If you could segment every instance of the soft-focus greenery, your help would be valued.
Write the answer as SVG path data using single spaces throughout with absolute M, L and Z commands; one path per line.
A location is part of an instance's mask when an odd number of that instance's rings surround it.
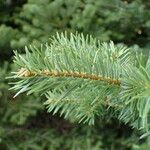
M 149 137 L 139 139 L 140 135 L 139 131 L 133 130 L 128 125 L 120 124 L 119 126 L 117 120 L 113 119 L 105 119 L 101 121 L 97 121 L 96 125 L 91 127 L 86 125 L 72 124 L 63 120 L 58 117 L 52 117 L 44 111 L 42 103 L 36 93 L 32 96 L 21 95 L 14 99 L 13 100 L 14 93 L 7 90 L 10 86 L 5 78 L 8 76 L 15 66 L 11 66 L 11 62 L 14 49 L 18 49 L 23 53 L 23 48 L 25 45 L 34 44 L 38 46 L 40 42 L 46 42 L 50 36 L 62 31 L 74 32 L 76 31 L 91 34 L 102 41 L 107 41 L 112 40 L 116 43 L 122 43 L 136 47 L 141 47 L 144 51 L 150 49 L 150 2 L 147 0 L 83 0 L 0 0 L 0 149 L 9 149 L 13 150 L 26 149 L 62 149 L 96 149 L 120 149 L 149 150 Z

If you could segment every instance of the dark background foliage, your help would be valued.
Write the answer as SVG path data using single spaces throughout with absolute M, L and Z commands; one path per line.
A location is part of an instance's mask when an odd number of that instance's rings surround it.
M 42 42 L 48 41 L 49 37 L 56 34 L 56 32 L 68 31 L 69 32 L 82 32 L 85 34 L 90 34 L 102 41 L 108 41 L 112 40 L 116 43 L 122 43 L 147 52 L 150 47 L 150 2 L 147 0 L 84 0 L 0 0 L 0 149 L 4 149 L 18 150 L 23 149 L 27 150 L 56 149 L 82 149 L 96 150 L 99 149 L 123 149 L 150 149 L 149 142 L 148 144 L 149 138 L 139 139 L 140 131 L 133 130 L 130 126 L 118 122 L 115 118 L 110 119 L 107 115 L 105 119 L 100 120 L 98 119 L 95 126 L 91 126 L 78 124 L 74 124 L 57 116 L 54 117 L 46 112 L 41 100 L 36 92 L 33 96 L 22 95 L 14 99 L 13 98 L 14 92 L 7 91 L 10 87 L 8 84 L 9 80 L 5 79 L 16 66 L 12 65 L 13 49 L 23 52 L 24 54 L 24 46 L 31 44 L 39 45 Z

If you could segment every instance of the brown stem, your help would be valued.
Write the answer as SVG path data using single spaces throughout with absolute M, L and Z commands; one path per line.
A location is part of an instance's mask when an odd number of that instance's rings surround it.
M 90 74 L 77 72 L 68 72 L 64 71 L 66 72 L 54 71 L 50 71 L 46 69 L 47 70 L 40 71 L 40 73 L 38 73 L 34 71 L 30 71 L 25 68 L 21 68 L 18 72 L 18 76 L 21 77 L 25 77 L 40 76 L 45 76 L 60 77 L 68 77 L 79 78 L 88 79 L 95 80 L 104 81 L 110 84 L 120 85 L 121 83 L 120 81 L 116 79 L 112 79 L 108 77 L 106 78 L 107 77 L 102 77 L 94 74 Z

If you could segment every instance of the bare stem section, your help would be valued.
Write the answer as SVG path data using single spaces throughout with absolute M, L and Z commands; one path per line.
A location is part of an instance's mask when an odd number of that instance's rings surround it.
M 26 77 L 39 76 L 43 76 L 58 77 L 65 77 L 80 78 L 94 80 L 104 81 L 110 84 L 120 85 L 122 83 L 118 80 L 112 79 L 108 77 L 109 78 L 99 76 L 94 74 L 90 74 L 79 72 L 71 72 L 63 71 L 65 72 L 55 71 L 49 71 L 48 69 L 41 71 L 39 72 L 41 73 L 38 73 L 34 71 L 29 71 L 29 70 L 25 68 L 21 68 L 18 72 L 18 76 L 21 77 Z

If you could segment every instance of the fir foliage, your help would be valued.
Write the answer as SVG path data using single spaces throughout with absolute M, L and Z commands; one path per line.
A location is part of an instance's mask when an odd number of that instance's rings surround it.
M 9 19 L 10 23 L 17 27 L 19 32 L 16 37 L 12 40 L 10 40 L 11 48 L 21 48 L 29 44 L 38 44 L 41 42 L 46 42 L 50 35 L 54 35 L 56 31 L 61 32 L 65 30 L 69 32 L 79 31 L 84 33 L 93 35 L 102 41 L 107 41 L 112 40 L 115 42 L 121 42 L 125 43 L 129 45 L 137 44 L 144 47 L 149 47 L 150 26 L 149 17 L 150 19 L 150 14 L 149 10 L 150 6 L 148 1 L 142 0 L 136 0 L 132 1 L 128 0 L 111 0 L 107 1 L 101 0 L 75 0 L 73 3 L 72 0 L 28 0 L 23 6 L 22 8 L 16 10 L 12 13 L 12 17 Z
M 150 17 L 150 4 L 148 0 L 111 0 L 107 1 L 101 0 L 22 0 L 0 0 L 0 149 L 15 149 L 48 149 L 49 147 L 55 149 L 71 149 L 73 144 L 75 149 L 113 149 L 133 149 L 138 150 L 145 149 L 149 149 L 149 145 L 143 144 L 150 133 L 144 134 L 139 140 L 139 131 L 136 135 L 137 129 L 132 129 L 127 124 L 126 128 L 123 124 L 115 123 L 118 117 L 123 120 L 127 121 L 119 116 L 120 111 L 115 111 L 114 101 L 108 104 L 104 107 L 109 108 L 102 112 L 100 116 L 95 116 L 97 119 L 94 126 L 86 128 L 86 125 L 78 124 L 77 125 L 73 124 L 73 131 L 69 132 L 67 128 L 69 123 L 63 124 L 63 120 L 57 122 L 57 114 L 49 122 L 45 122 L 42 120 L 51 118 L 52 114 L 43 113 L 44 111 L 42 102 L 45 98 L 39 96 L 40 92 L 30 95 L 21 94 L 15 98 L 12 97 L 15 95 L 14 91 L 8 91 L 9 86 L 8 83 L 12 81 L 5 79 L 11 71 L 18 70 L 11 65 L 13 49 L 18 49 L 18 53 L 24 52 L 24 46 L 31 44 L 40 49 L 39 43 L 49 41 L 49 37 L 57 32 L 61 32 L 65 30 L 69 32 L 77 31 L 90 34 L 102 41 L 107 41 L 112 40 L 116 43 L 121 42 L 128 45 L 139 44 L 129 49 L 138 51 L 139 47 L 140 46 L 144 52 L 149 51 L 150 23 L 149 19 Z M 59 93 L 53 91 L 53 86 L 46 96 L 59 97 Z M 147 59 L 138 56 L 138 60 L 145 66 Z M 143 92 L 136 97 L 145 95 L 144 92 L 144 80 L 142 90 L 137 88 L 137 91 Z M 27 75 L 29 72 L 24 66 L 21 70 Z M 63 131 L 59 134 L 56 132 L 56 128 Z M 127 117 L 131 113 L 132 117 L 132 111 L 128 111 Z M 132 86 L 132 84 L 125 81 L 128 85 Z M 44 106 L 49 107 L 46 101 Z M 136 65 L 139 69 L 139 64 L 137 61 Z M 112 116 L 116 118 L 113 121 L 111 118 Z M 140 111 L 135 109 L 138 115 Z M 51 125 L 56 121 L 57 125 Z M 111 126 L 106 125 L 109 121 Z M 91 131 L 86 138 L 87 132 Z M 41 140 L 38 136 L 44 137 Z M 141 80 L 138 76 L 136 79 Z M 62 108 L 58 112 L 59 115 Z M 146 112 L 143 110 L 141 114 Z M 137 126 L 136 122 L 133 126 Z M 90 76 L 91 79 L 95 76 Z M 67 104 L 69 99 L 66 99 Z M 143 116 L 143 123 L 145 120 Z M 97 126 L 95 124 L 99 122 Z M 81 130 L 77 130 L 78 127 Z
M 95 118 L 99 117 L 100 118 L 109 112 L 109 110 L 113 110 L 114 116 L 126 123 L 130 123 L 132 126 L 149 132 L 150 124 L 150 80 L 150 56 L 146 59 L 143 55 L 121 45 L 114 45 L 113 42 L 108 43 L 102 43 L 88 35 L 85 37 L 81 34 L 71 34 L 68 36 L 62 33 L 50 39 L 50 43 L 41 46 L 41 48 L 37 48 L 32 46 L 25 48 L 26 54 L 23 56 L 15 52 L 15 58 L 14 62 L 20 66 L 20 69 L 10 78 L 19 78 L 20 80 L 12 84 L 15 84 L 12 89 L 19 90 L 15 97 L 21 93 L 26 92 L 29 94 L 36 93 L 45 94 L 48 100 L 44 103 L 48 107 L 48 112 L 53 112 L 53 114 L 58 112 L 66 118 L 80 122 L 94 124 Z M 142 60 L 146 60 L 144 64 Z
M 31 97 L 27 99 L 26 95 L 21 95 L 14 99 L 13 98 L 14 93 L 13 93 L 7 90 L 10 88 L 10 87 L 5 79 L 6 78 L 6 74 L 8 74 L 10 68 L 8 67 L 8 63 L 5 63 L 0 69 L 1 70 L 0 79 L 1 84 L 0 85 L 0 116 L 1 120 L 0 120 L 2 124 L 6 124 L 10 123 L 14 125 L 23 125 L 27 120 L 29 116 L 36 116 L 36 114 L 38 111 L 43 109 L 43 107 L 40 102 L 40 101 L 35 94 L 31 96 Z M 13 66 L 12 68 L 15 69 L 17 68 Z M 36 101 L 33 100 L 36 99 Z

